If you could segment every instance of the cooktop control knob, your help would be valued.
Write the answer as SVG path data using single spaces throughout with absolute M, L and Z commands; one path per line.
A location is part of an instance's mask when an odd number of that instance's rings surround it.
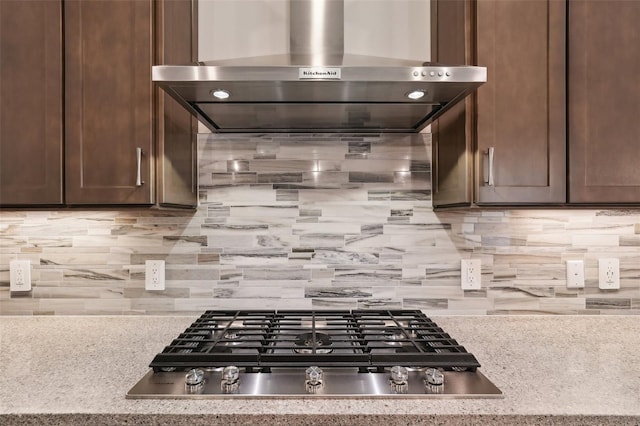
M 305 375 L 306 379 L 305 383 L 306 391 L 309 393 L 317 393 L 323 386 L 323 373 L 322 369 L 316 366 L 309 366 L 305 371 Z
M 201 393 L 204 388 L 205 380 L 205 374 L 203 370 L 199 369 L 190 369 L 185 376 L 185 388 L 188 393 Z
M 399 366 L 393 366 L 390 371 L 390 385 L 393 392 L 399 394 L 407 393 L 408 389 L 408 371 L 405 367 Z
M 425 371 L 425 376 L 424 380 L 427 393 L 435 394 L 444 393 L 444 382 L 445 378 L 443 372 L 435 368 L 427 368 Z
M 239 371 L 238 367 L 234 366 L 228 366 L 223 368 L 222 374 L 221 385 L 221 389 L 223 393 L 228 394 L 237 393 L 239 386 Z

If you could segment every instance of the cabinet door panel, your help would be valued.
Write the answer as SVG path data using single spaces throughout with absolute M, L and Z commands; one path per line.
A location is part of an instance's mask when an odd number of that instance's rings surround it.
M 433 207 L 466 206 L 472 203 L 472 178 L 471 169 L 473 164 L 471 160 L 473 135 L 473 105 L 474 95 L 470 95 L 465 101 L 456 105 L 431 125 L 433 169 Z M 472 64 L 474 60 L 469 33 L 473 20 L 471 18 L 472 9 L 470 0 L 434 0 L 431 4 L 431 32 L 432 36 L 431 53 L 432 61 L 445 64 Z
M 640 57 L 638 51 L 640 44 L 640 1 L 569 1 L 569 135 L 570 157 L 569 170 L 570 176 L 569 197 L 570 203 L 640 203 L 640 85 L 638 81 L 640 74 Z
M 152 0 L 90 1 L 70 1 L 65 2 L 65 116 L 66 200 L 68 204 L 149 204 L 153 202 L 153 140 L 152 119 L 153 103 L 151 82 L 152 48 Z M 136 148 L 144 150 L 140 165 L 142 185 L 136 185 L 138 165 Z
M 158 169 L 158 204 L 165 206 L 193 207 L 197 205 L 197 145 L 197 122 L 193 116 L 161 89 L 156 87 L 157 111 Z M 158 63 L 180 65 L 197 62 L 197 36 L 194 32 L 197 28 L 197 2 L 190 0 L 166 0 L 157 4 L 157 30 L 156 39 Z
M 488 82 L 477 90 L 476 203 L 484 204 L 565 203 L 566 173 L 565 29 L 566 3 L 558 0 L 482 0 L 477 2 L 477 31 L 476 36 L 478 65 L 488 67 Z M 493 185 L 489 185 L 487 153 L 492 146 L 494 150 Z
M 63 142 L 62 89 L 62 1 L 44 1 L 2 0 L 0 4 L 0 204 L 5 205 L 62 204 L 62 151 Z

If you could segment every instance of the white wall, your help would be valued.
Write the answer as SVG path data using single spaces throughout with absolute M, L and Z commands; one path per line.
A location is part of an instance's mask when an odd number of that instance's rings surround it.
M 430 59 L 430 15 L 429 0 L 345 0 L 345 52 L 356 54 L 425 61 Z
M 288 0 L 199 0 L 199 57 L 200 61 L 288 53 Z M 429 0 L 345 0 L 345 53 L 406 59 L 429 60 L 430 56 L 429 11 Z
M 288 0 L 199 0 L 198 4 L 199 14 L 199 33 L 198 37 L 199 57 L 200 61 L 267 55 L 288 53 Z

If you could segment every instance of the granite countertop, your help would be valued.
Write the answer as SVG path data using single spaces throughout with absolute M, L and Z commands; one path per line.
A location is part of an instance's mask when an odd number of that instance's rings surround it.
M 437 323 L 476 356 L 482 365 L 481 371 L 504 392 L 504 399 L 422 400 L 374 399 L 228 399 L 206 400 L 126 400 L 125 393 L 146 373 L 152 357 L 198 316 L 72 316 L 0 317 L 0 423 L 5 424 L 202 424 L 311 424 L 373 424 L 383 422 L 387 424 L 597 424 L 640 425 L 640 316 L 431 316 Z

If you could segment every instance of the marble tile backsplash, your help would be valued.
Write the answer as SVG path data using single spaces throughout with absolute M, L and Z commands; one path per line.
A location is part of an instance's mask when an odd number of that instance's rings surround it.
M 200 206 L 197 210 L 117 209 L 0 210 L 0 315 L 64 314 L 156 314 L 199 313 L 207 309 L 421 309 L 430 314 L 640 314 L 640 209 L 480 209 L 433 212 L 431 200 L 429 135 L 199 135 Z M 9 292 L 9 261 L 17 258 L 32 260 L 33 291 L 26 293 Z M 605 291 L 598 289 L 597 259 L 612 256 L 620 260 L 621 290 Z M 166 291 L 154 292 L 144 290 L 144 264 L 147 259 L 166 260 Z M 482 262 L 482 290 L 460 290 L 460 259 L 479 258 Z M 577 290 L 566 289 L 565 260 L 583 258 L 586 268 L 586 288 Z

